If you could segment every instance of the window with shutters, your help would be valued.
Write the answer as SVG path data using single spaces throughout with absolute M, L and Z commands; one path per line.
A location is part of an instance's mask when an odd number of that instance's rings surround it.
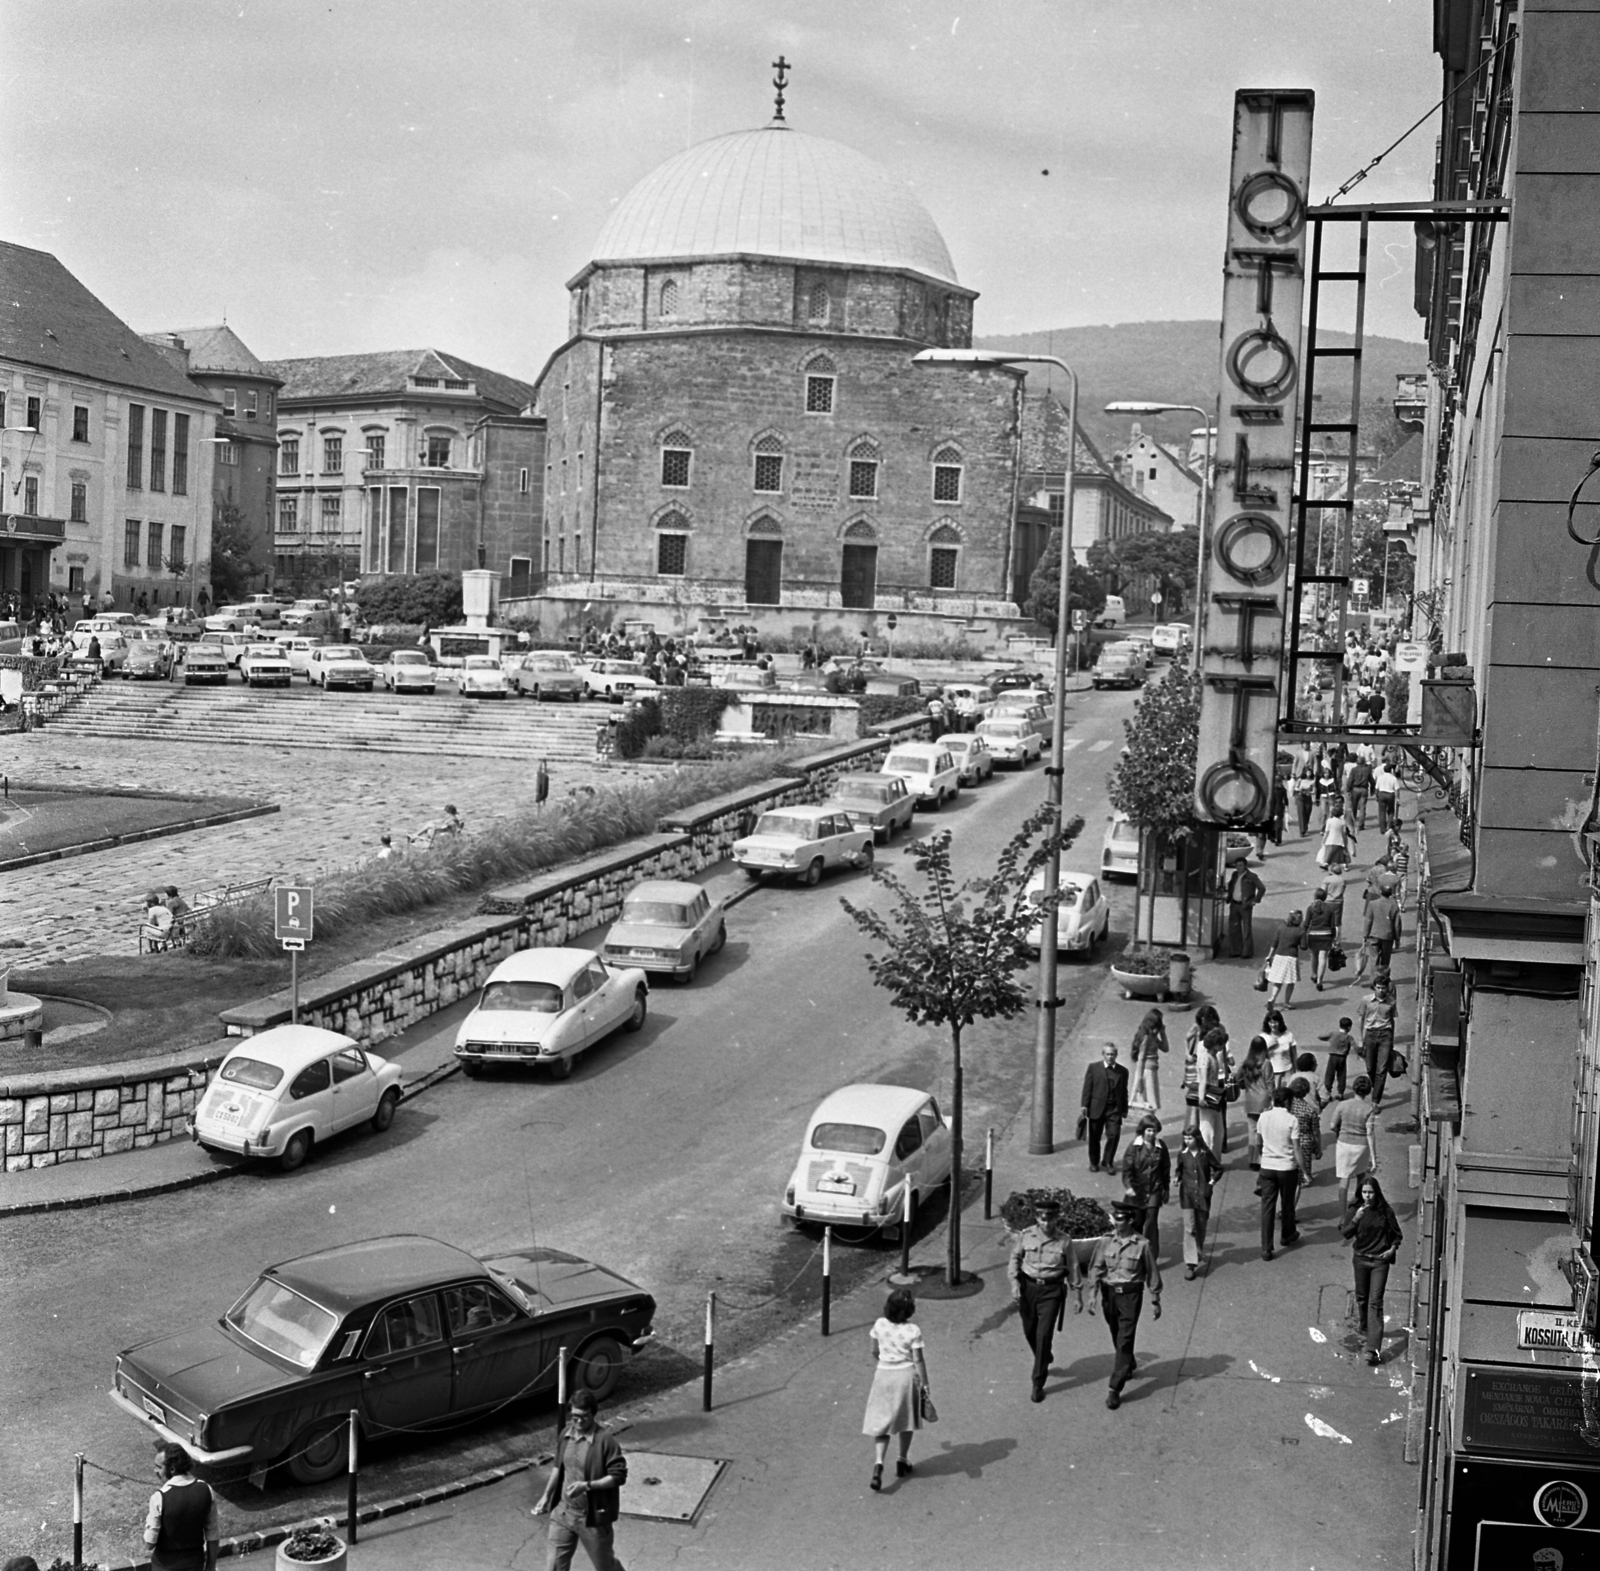
M 147 524 L 147 547 L 146 564 L 149 569 L 158 570 L 163 567 L 163 537 L 164 527 L 162 523 L 153 521 Z
M 24 478 L 23 491 L 23 513 L 28 516 L 38 516 L 38 510 L 39 481 L 38 477 L 29 475 Z
M 298 497 L 293 495 L 279 497 L 277 528 L 280 533 L 298 533 Z
M 386 466 L 386 435 L 382 433 L 370 433 L 366 433 L 366 469 L 382 471 Z
M 933 460 L 932 493 L 934 502 L 959 503 L 962 499 L 963 462 L 959 450 L 952 446 L 946 446 L 935 453 Z
M 152 491 L 164 491 L 166 475 L 166 441 L 168 412 L 162 409 L 152 409 L 150 417 L 150 443 L 149 486 Z
M 343 468 L 342 436 L 325 436 L 323 440 L 323 455 L 322 472 L 326 474 L 342 474 Z
M 74 406 L 73 421 L 72 441 L 86 444 L 89 440 L 89 409 L 84 406 Z
M 283 475 L 297 475 L 300 469 L 299 458 L 299 440 L 292 438 L 284 438 L 281 444 L 279 473 Z

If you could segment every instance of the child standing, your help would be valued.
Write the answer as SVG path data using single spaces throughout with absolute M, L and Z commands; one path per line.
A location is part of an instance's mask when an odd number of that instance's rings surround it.
M 1351 1017 L 1346 1016 L 1339 1019 L 1337 1030 L 1319 1035 L 1319 1040 L 1327 1044 L 1327 1060 L 1323 1077 L 1323 1088 L 1325 1093 L 1332 1096 L 1337 1080 L 1337 1097 L 1343 1099 L 1346 1094 L 1346 1077 L 1348 1056 L 1354 1045 Z

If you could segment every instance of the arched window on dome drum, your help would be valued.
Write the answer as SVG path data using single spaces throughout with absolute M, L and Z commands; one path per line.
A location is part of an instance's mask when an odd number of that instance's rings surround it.
M 942 525 L 933 531 L 929 538 L 929 586 L 934 589 L 956 589 L 961 540 L 960 532 L 950 525 Z
M 963 459 L 960 450 L 952 445 L 945 445 L 933 455 L 932 495 L 934 502 L 959 503 L 962 499 Z
M 805 412 L 811 414 L 831 414 L 835 412 L 835 386 L 837 378 L 837 366 L 827 355 L 818 355 L 806 364 L 805 389 Z
M 690 484 L 692 445 L 688 436 L 675 430 L 662 439 L 661 481 L 662 487 L 687 488 Z
M 754 465 L 753 488 L 756 493 L 777 494 L 783 491 L 783 443 L 780 437 L 770 434 L 760 438 L 754 445 Z
M 875 499 L 878 494 L 878 472 L 880 460 L 880 451 L 876 444 L 867 439 L 860 439 L 851 445 L 848 456 L 849 462 L 848 495 L 850 499 Z
M 669 278 L 662 283 L 660 291 L 660 316 L 665 317 L 672 317 L 677 314 L 679 303 L 679 286 L 677 280 Z

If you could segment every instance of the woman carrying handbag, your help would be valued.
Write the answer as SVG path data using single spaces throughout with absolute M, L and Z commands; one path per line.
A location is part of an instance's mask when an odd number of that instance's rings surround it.
M 905 1478 L 914 1471 L 909 1456 L 912 1434 L 926 1421 L 936 1420 L 930 1393 L 921 1329 L 912 1321 L 916 1303 L 911 1292 L 902 1288 L 889 1293 L 882 1316 L 874 1323 L 870 1335 L 875 1357 L 875 1370 L 863 1423 L 863 1433 L 874 1438 L 875 1458 L 869 1488 L 879 1492 L 891 1434 L 898 1439 L 897 1477 Z

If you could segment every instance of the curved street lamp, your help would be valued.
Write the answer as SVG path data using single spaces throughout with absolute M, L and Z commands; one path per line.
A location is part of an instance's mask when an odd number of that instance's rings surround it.
M 916 353 L 911 363 L 924 367 L 947 364 L 975 367 L 1001 367 L 1032 363 L 1050 364 L 1060 369 L 1069 380 L 1069 450 L 1065 476 L 1057 616 L 1054 656 L 1053 726 L 1050 766 L 1047 771 L 1047 801 L 1053 810 L 1056 830 L 1062 822 L 1067 629 L 1070 623 L 1070 586 L 1073 489 L 1077 433 L 1078 377 L 1065 362 L 1051 355 L 934 348 Z M 1038 1008 L 1029 1152 L 1037 1156 L 1054 1152 L 1054 1091 L 1059 915 L 1055 903 L 1046 905 L 1041 926 Z M 1060 848 L 1057 842 L 1049 852 L 1045 873 L 1047 891 L 1060 888 Z

